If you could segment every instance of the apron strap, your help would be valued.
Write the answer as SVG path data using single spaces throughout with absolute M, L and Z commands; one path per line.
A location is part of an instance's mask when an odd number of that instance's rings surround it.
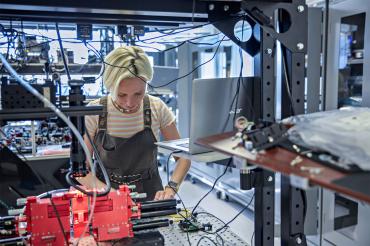
M 108 116 L 107 103 L 107 96 L 103 96 L 105 97 L 100 98 L 100 103 L 103 107 L 103 114 L 101 115 L 99 115 L 98 130 L 98 131 L 102 130 L 106 131 L 107 129 L 107 120 Z
M 146 94 L 144 97 L 144 104 L 143 108 L 144 118 L 144 128 L 151 128 L 152 123 L 151 116 L 151 112 L 149 96 Z
M 107 96 L 105 96 L 100 99 L 100 103 L 103 107 L 103 114 L 101 115 L 99 115 L 98 130 L 98 131 L 102 130 L 106 131 L 107 129 L 107 122 L 108 114 L 107 105 L 108 99 L 107 101 Z M 144 117 L 144 128 L 151 128 L 152 123 L 151 114 L 151 110 L 149 96 L 145 94 L 144 99 L 143 111 Z

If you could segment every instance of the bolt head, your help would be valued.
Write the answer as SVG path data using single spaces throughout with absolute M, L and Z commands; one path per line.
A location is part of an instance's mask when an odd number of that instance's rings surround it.
M 272 176 L 268 176 L 267 180 L 268 182 L 272 182 L 273 181 L 273 177 Z
M 225 12 L 229 10 L 229 5 L 224 5 L 224 10 Z
M 302 239 L 299 237 L 296 238 L 296 243 L 300 245 L 302 243 Z
M 267 48 L 265 51 L 266 54 L 271 55 L 272 53 L 272 49 L 271 48 Z
M 297 46 L 298 50 L 303 50 L 304 48 L 304 44 L 302 43 L 298 43 Z
M 304 12 L 305 9 L 303 5 L 299 5 L 297 8 L 297 11 L 300 13 Z
M 211 11 L 213 11 L 215 7 L 215 5 L 213 4 L 209 4 L 208 9 Z

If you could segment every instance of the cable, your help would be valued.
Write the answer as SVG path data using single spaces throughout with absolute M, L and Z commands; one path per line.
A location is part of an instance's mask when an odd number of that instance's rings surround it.
M 187 43 L 193 44 L 196 45 L 214 45 L 221 41 L 219 41 L 219 40 L 213 43 L 197 42 L 190 41 L 196 39 L 203 38 L 209 36 L 219 35 L 219 33 L 216 34 L 206 35 L 199 37 L 194 38 L 183 41 L 179 44 L 178 44 L 179 42 L 160 42 L 144 43 L 147 44 L 172 44 L 174 43 L 179 45 L 176 45 L 163 50 L 161 50 L 157 48 L 146 46 L 138 45 L 136 42 L 136 46 L 142 47 L 146 47 L 157 50 L 157 51 L 161 53 L 163 52 L 167 52 L 169 51 L 180 47 Z M 226 39 L 221 42 L 227 41 L 230 41 L 230 39 Z
M 210 23 L 203 24 L 196 26 L 194 26 L 189 28 L 185 28 L 187 29 L 181 28 L 183 29 L 185 30 L 181 30 L 176 32 L 172 32 L 167 34 L 167 33 L 163 35 L 158 36 L 145 39 L 141 40 L 144 41 L 145 41 L 157 39 L 163 37 L 169 36 L 181 33 L 191 30 L 196 29 L 200 27 L 204 27 L 204 26 L 212 24 L 212 23 L 208 22 Z
M 183 219 L 191 224 L 196 227 L 198 227 L 192 221 L 187 218 L 189 217 L 188 215 L 186 207 L 183 201 L 177 191 L 172 187 L 170 187 L 175 193 L 178 197 L 183 207 L 187 217 L 183 216 L 180 212 L 179 215 L 184 218 Z M 208 234 L 216 234 L 216 242 L 218 237 L 221 238 L 222 243 L 221 245 L 225 244 L 223 239 L 217 232 L 215 233 L 210 233 L 200 228 L 198 229 Z M 206 214 L 211 216 L 219 220 L 220 221 L 224 224 L 226 223 L 221 220 L 221 219 L 214 215 L 210 213 L 204 212 L 199 212 L 196 214 Z M 191 246 L 191 244 L 188 233 L 190 232 L 186 231 L 187 235 L 188 242 L 190 246 Z M 172 151 L 174 152 L 170 153 L 170 156 L 175 153 L 178 151 Z M 193 218 L 193 213 L 191 215 Z M 199 244 L 199 240 L 198 242 L 197 246 Z M 169 161 L 169 158 L 168 159 Z M 201 242 L 201 239 L 200 240 Z
M 122 66 L 118 66 L 113 64 L 108 63 L 104 61 L 102 62 L 106 65 L 111 66 L 117 68 L 123 68 L 130 72 L 133 75 L 141 80 L 149 86 L 149 87 L 154 88 L 159 88 L 163 87 L 168 86 L 168 85 L 188 76 L 205 64 L 208 63 L 214 59 L 218 51 L 221 44 L 224 40 L 226 36 L 223 36 L 222 40 L 220 40 L 215 52 L 213 56 L 208 60 L 197 66 L 188 73 L 170 81 L 164 84 L 156 86 L 154 86 L 149 83 L 132 71 L 131 71 L 129 67 Z M 101 53 L 100 51 L 99 54 Z M 102 58 L 102 55 L 101 56 Z
M 220 180 L 219 179 L 225 175 L 232 162 L 232 159 L 230 158 L 226 166 L 224 171 L 214 182 L 214 183 L 211 188 L 198 202 L 194 208 L 193 208 L 191 213 L 194 214 L 194 213 L 196 209 L 199 205 L 203 199 L 211 193 L 215 187 L 216 183 Z
M 66 244 L 67 245 L 69 245 L 69 243 L 65 232 L 64 229 L 63 225 L 60 218 L 59 212 L 57 210 L 52 198 L 50 197 L 49 199 L 52 205 L 53 209 L 56 214 L 56 215 L 58 222 L 59 225 L 62 231 L 63 237 Z
M 251 238 L 251 244 L 249 245 L 253 246 L 253 241 L 255 233 L 255 232 L 254 230 Z
M 246 206 L 240 211 L 229 221 L 222 227 L 216 230 L 216 232 L 218 232 L 227 227 L 229 227 L 227 226 L 231 223 L 241 214 L 247 209 L 248 209 L 250 205 L 254 199 L 255 195 L 254 194 Z
M 167 183 L 170 181 L 169 176 L 169 172 L 170 174 L 169 169 L 169 161 L 171 157 L 173 154 L 183 152 L 181 151 L 174 151 L 170 153 L 167 160 L 166 165 L 167 182 Z
M 68 79 L 69 80 L 71 80 L 71 76 L 69 70 L 66 60 L 64 52 L 64 50 L 62 42 L 60 33 L 58 23 L 56 23 L 56 30 L 58 38 L 59 46 L 60 46 L 61 54 L 63 62 L 65 69 Z
M 327 69 L 328 63 L 328 46 L 329 26 L 329 0 L 325 0 L 325 21 L 324 44 L 324 48 L 323 55 L 324 53 L 323 62 L 323 74 L 322 97 L 322 109 L 320 110 L 325 111 L 326 109 L 326 97 L 327 87 L 326 89 L 327 81 L 327 75 L 328 67 Z
M 186 214 L 186 217 L 184 216 L 180 213 L 179 214 L 182 218 L 193 226 L 198 228 L 200 231 L 204 232 L 208 234 L 215 234 L 216 236 L 216 242 L 218 237 L 221 238 L 222 242 L 221 246 L 222 245 L 224 245 L 224 241 L 222 237 L 218 234 L 218 232 L 211 233 L 200 228 L 190 220 L 189 221 L 187 210 L 185 205 L 183 201 L 177 191 L 172 187 L 170 187 L 178 197 L 180 201 L 181 202 L 183 207 Z M 200 212 L 196 214 L 198 214 L 202 213 L 210 215 L 216 218 L 226 225 L 226 223 L 224 222 L 216 216 L 210 213 L 204 212 Z M 191 244 L 188 233 L 190 232 L 186 231 L 187 235 L 188 242 L 190 246 L 191 246 Z M 190 215 L 193 217 L 193 214 Z
M 188 213 L 185 205 L 183 201 L 178 193 L 172 186 L 167 186 L 171 188 L 178 197 L 180 201 L 181 202 L 183 207 L 186 214 L 186 217 L 184 217 L 181 213 L 181 212 L 179 213 L 181 217 L 182 216 L 186 220 L 188 220 Z M 171 152 L 168 159 L 167 158 L 167 162 L 166 166 L 168 167 L 168 163 L 171 155 L 173 155 L 175 153 L 180 151 L 174 151 L 172 152 Z M 187 239 L 189 244 L 189 246 L 191 246 L 191 244 L 189 236 L 189 232 L 187 231 L 186 230 L 187 235 Z M 169 177 L 168 180 L 169 182 Z M 167 171 L 168 173 L 168 170 Z
M 170 81 L 162 85 L 157 86 L 153 86 L 151 87 L 157 88 L 164 87 L 176 81 L 186 77 L 193 73 L 195 71 L 200 67 L 208 63 L 214 59 L 217 53 L 222 42 L 225 38 L 227 36 L 223 36 L 223 37 L 219 43 L 213 56 L 208 60 L 197 66 L 188 73 L 184 75 Z
M 281 48 L 283 61 L 284 74 L 285 82 L 285 86 L 288 96 L 291 106 L 292 115 L 295 115 L 295 111 L 293 103 L 293 101 L 291 93 L 290 83 L 288 74 L 287 69 L 288 64 L 287 63 L 287 51 L 285 47 L 281 44 Z
M 100 60 L 102 64 L 102 68 L 100 73 L 96 79 L 95 77 L 95 81 L 96 81 L 103 76 L 104 72 L 105 72 L 105 68 L 104 57 L 102 57 L 103 54 L 97 50 L 92 45 L 88 43 L 84 42 L 85 45 L 88 50 L 90 50 L 94 53 L 96 57 L 100 58 Z M 88 45 L 92 48 L 90 48 L 86 45 Z
M 111 189 L 111 185 L 109 177 L 101 159 L 98 150 L 91 137 L 88 131 L 86 131 L 86 135 L 90 143 L 93 148 L 93 152 L 97 160 L 99 166 L 103 174 L 106 186 L 107 186 L 104 192 L 98 193 L 97 194 L 98 197 L 101 196 L 107 195 L 110 191 Z
M 213 214 L 203 211 L 199 212 L 195 212 L 193 215 L 196 217 L 199 215 L 204 214 L 212 217 L 216 219 L 225 225 L 226 223 L 221 219 Z
M 218 244 L 218 238 L 222 239 L 221 240 L 221 246 L 224 246 L 224 238 L 223 240 L 222 236 L 220 236 L 217 232 L 216 235 L 216 241 Z
M 173 35 L 184 32 L 202 27 L 209 25 L 213 25 L 216 23 L 225 21 L 236 17 L 243 16 L 245 15 L 235 14 L 237 15 L 232 15 L 228 16 L 225 18 L 217 20 L 212 22 L 208 22 L 204 24 L 200 24 L 200 25 L 190 27 L 185 27 L 174 29 L 175 28 L 169 29 L 166 30 L 181 30 L 182 31 L 173 32 L 162 35 L 155 37 L 148 38 L 141 41 L 146 41 L 156 39 L 167 36 Z M 164 32 L 165 30 L 161 30 L 161 32 Z
M 200 243 L 203 239 L 207 239 L 213 243 L 213 244 L 217 246 L 218 244 L 209 237 L 207 235 L 203 235 L 202 238 L 201 236 L 196 245 L 196 246 L 200 245 Z
M 237 84 L 237 88 L 232 101 L 229 108 L 229 112 L 231 111 L 234 104 L 235 102 L 235 105 L 233 117 L 233 121 L 235 122 L 237 111 L 239 98 L 240 88 L 241 83 L 246 91 L 247 89 L 243 82 L 242 73 L 244 65 L 244 62 L 242 54 L 242 50 L 240 47 L 241 40 L 238 39 L 239 50 L 239 54 L 241 62 L 240 72 L 239 75 Z M 249 99 L 249 97 L 246 97 L 245 99 L 251 109 L 253 121 L 257 121 L 256 116 L 253 105 L 252 104 Z M 228 114 L 227 118 L 224 125 L 222 129 L 223 129 L 222 132 L 225 132 L 228 123 L 230 118 L 230 114 Z M 245 19 L 243 19 L 242 30 L 242 38 L 243 40 L 244 32 L 244 23 Z
M 60 117 L 68 126 L 72 132 L 73 132 L 80 143 L 85 153 L 86 157 L 91 164 L 93 177 L 95 177 L 95 166 L 92 161 L 92 158 L 90 152 L 85 143 L 81 135 L 71 121 L 54 105 L 46 98 L 30 85 L 22 78 L 16 72 L 10 65 L 0 52 L 0 59 L 10 74 L 27 90 L 31 93 L 48 107 L 56 113 L 56 115 Z M 87 231 L 88 227 L 91 222 L 95 206 L 96 198 L 96 186 L 95 179 L 93 179 L 93 199 L 91 212 L 89 216 L 88 221 L 82 235 Z
M 103 173 L 107 186 L 105 190 L 101 193 L 96 193 L 96 191 L 90 192 L 88 192 L 76 185 L 72 182 L 72 174 L 71 172 L 67 173 L 66 178 L 68 183 L 78 190 L 86 194 L 87 195 L 91 196 L 95 194 L 97 196 L 103 196 L 109 193 L 111 186 L 109 178 L 103 165 L 100 161 L 98 163 Z M 56 23 L 56 28 L 57 34 L 62 56 L 65 69 L 66 72 L 69 80 L 71 80 L 71 77 L 69 71 L 68 66 L 65 59 L 63 46 L 60 34 L 59 29 L 58 23 Z M 90 142 L 92 142 L 91 138 L 89 138 Z M 95 147 L 94 144 L 93 147 Z M 93 149 L 96 150 L 96 149 L 97 148 Z
M 147 42 L 144 40 L 140 40 L 139 36 L 137 41 L 142 42 L 146 44 L 172 44 L 176 43 L 174 44 L 180 43 L 177 41 L 163 41 L 151 42 Z M 192 38 L 182 41 L 183 42 L 191 42 L 191 41 L 207 37 L 216 36 L 221 35 L 219 34 L 223 34 L 220 32 L 219 33 L 211 34 L 209 34 L 205 35 Z

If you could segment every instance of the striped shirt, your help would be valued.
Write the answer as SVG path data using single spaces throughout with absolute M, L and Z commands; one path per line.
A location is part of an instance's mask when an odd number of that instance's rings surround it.
M 136 134 L 144 129 L 143 110 L 143 102 L 140 107 L 140 108 L 137 112 L 130 114 L 122 113 L 113 105 L 112 100 L 110 96 L 108 96 L 107 105 L 108 112 L 107 127 L 107 133 L 114 137 L 129 138 Z M 159 139 L 159 130 L 169 125 L 175 121 L 175 117 L 174 115 L 163 101 L 159 98 L 149 95 L 151 111 L 152 126 L 151 127 L 154 134 L 158 142 Z M 85 121 L 86 129 L 92 138 L 94 137 L 97 132 L 98 128 L 98 124 L 99 116 L 95 115 L 89 115 L 85 117 Z M 87 105 L 95 106 L 100 105 L 99 103 L 100 99 L 91 102 Z

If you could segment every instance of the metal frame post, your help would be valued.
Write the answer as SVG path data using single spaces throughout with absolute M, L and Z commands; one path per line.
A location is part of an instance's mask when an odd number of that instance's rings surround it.
M 255 203 L 254 207 L 255 217 L 254 227 L 255 229 L 255 246 L 265 246 L 274 245 L 274 219 L 275 211 L 274 207 L 275 201 L 275 173 L 262 169 L 258 169 L 255 173 Z

